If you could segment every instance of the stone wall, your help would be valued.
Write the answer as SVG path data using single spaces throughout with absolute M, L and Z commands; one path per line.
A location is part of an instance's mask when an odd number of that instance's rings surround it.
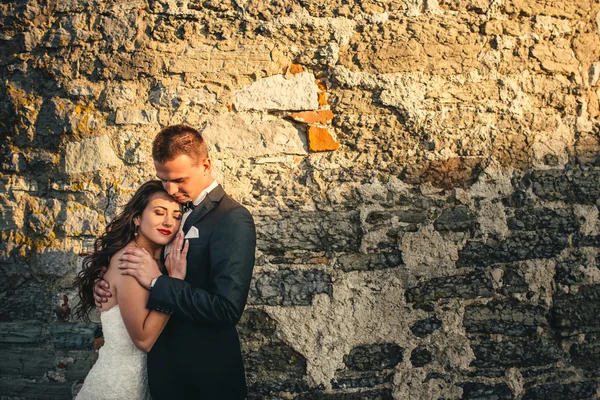
M 93 364 L 102 334 L 100 326 L 73 321 L 69 314 L 75 298 L 70 284 L 93 240 L 133 191 L 154 174 L 149 149 L 154 134 L 165 125 L 184 122 L 200 128 L 210 143 L 218 180 L 254 213 L 258 235 L 257 263 L 247 308 L 240 326 L 251 399 L 597 399 L 600 373 L 600 159 L 599 154 L 600 3 L 596 0 L 305 0 L 120 0 L 1 0 L 0 5 L 0 398 L 68 399 Z

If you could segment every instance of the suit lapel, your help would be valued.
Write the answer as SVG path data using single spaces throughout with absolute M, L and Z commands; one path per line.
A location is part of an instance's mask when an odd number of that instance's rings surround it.
M 208 194 L 201 203 L 197 206 L 195 208 L 188 217 L 185 222 L 183 229 L 184 234 L 188 234 L 187 233 L 190 227 L 194 225 L 216 206 L 214 205 L 219 202 L 225 193 L 221 185 L 219 185 L 210 192 Z

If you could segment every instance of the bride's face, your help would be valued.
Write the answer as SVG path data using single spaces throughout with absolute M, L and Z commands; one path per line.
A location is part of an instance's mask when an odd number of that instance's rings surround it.
M 159 192 L 152 195 L 148 204 L 139 219 L 139 223 L 138 234 L 144 237 L 151 242 L 161 245 L 164 245 L 170 242 L 178 231 L 180 226 L 182 215 L 181 205 L 170 196 L 163 192 Z

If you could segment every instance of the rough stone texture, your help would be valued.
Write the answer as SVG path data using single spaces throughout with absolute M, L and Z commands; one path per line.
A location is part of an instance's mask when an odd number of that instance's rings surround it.
M 600 303 L 600 286 L 584 286 L 580 287 L 577 293 L 557 294 L 554 298 L 552 311 L 553 313 L 553 322 L 560 331 L 566 334 L 596 332 L 600 331 L 600 321 L 596 317 Z
M 411 353 L 410 360 L 413 367 L 422 367 L 428 364 L 432 361 L 432 356 L 430 351 L 425 348 L 421 347 L 416 347 Z
M 464 322 L 466 332 L 471 333 L 495 333 L 513 336 L 529 336 L 535 334 L 539 328 L 542 328 L 548 325 L 548 310 L 543 307 L 520 302 L 515 299 L 508 299 L 508 301 L 494 300 L 484 305 L 474 305 L 465 307 Z
M 250 209 L 257 225 L 257 263 L 248 307 L 239 325 L 251 399 L 536 399 L 597 397 L 600 359 L 598 304 L 600 281 L 600 100 L 600 3 L 596 1 L 520 0 L 278 1 L 70 0 L 50 2 L 23 0 L 0 2 L 0 353 L 0 394 L 7 398 L 70 398 L 95 360 L 102 332 L 69 316 L 75 294 L 70 286 L 84 252 L 138 186 L 155 175 L 150 152 L 153 135 L 166 124 L 187 123 L 199 128 L 209 144 L 215 174 L 228 193 Z M 310 132 L 328 140 L 312 147 Z
M 574 399 L 589 399 L 594 398 L 597 394 L 597 382 L 591 381 L 585 382 L 578 382 L 567 384 L 557 384 L 543 385 L 527 390 L 522 398 L 525 400 L 545 400 Z
M 104 169 L 104 168 L 118 165 L 119 161 L 111 146 L 109 136 L 101 136 L 101 137 L 85 139 L 79 143 L 74 142 L 67 144 L 65 158 L 65 172 L 69 174 L 84 172 L 90 172 Z
M 551 258 L 557 256 L 568 244 L 568 237 L 564 235 L 554 234 L 546 234 L 542 232 L 526 232 L 522 233 L 517 231 L 509 237 L 505 239 L 495 238 L 488 238 L 487 242 L 475 241 L 470 241 L 459 253 L 459 259 L 457 264 L 461 266 L 478 265 L 483 265 L 487 266 L 498 263 L 503 263 L 521 260 L 544 258 Z
M 344 362 L 348 368 L 359 371 L 372 370 L 380 370 L 392 368 L 402 360 L 404 349 L 395 344 L 382 344 L 380 345 L 369 345 L 359 346 L 352 349 L 349 354 L 345 357 Z
M 293 74 L 287 80 L 284 76 L 278 75 L 262 79 L 238 90 L 234 92 L 234 99 L 233 104 L 236 110 L 241 111 L 255 110 L 260 111 L 278 110 L 283 111 L 306 110 L 315 110 L 318 108 L 317 87 L 313 73 L 304 72 L 297 74 Z
M 281 269 L 276 272 L 269 272 L 259 273 L 255 275 L 250 291 L 249 298 L 249 304 L 256 305 L 310 305 L 314 295 L 321 293 L 331 294 L 332 289 L 331 282 L 331 276 L 325 272 L 317 270 L 311 271 L 294 271 Z
M 467 383 L 462 385 L 463 391 L 463 399 L 468 400 L 481 400 L 485 399 L 504 400 L 511 400 L 514 398 L 511 390 L 506 384 L 494 385 L 492 386 L 479 383 Z
M 477 341 L 473 341 L 472 345 L 476 358 L 473 362 L 474 366 L 483 368 L 508 367 L 522 367 L 541 366 L 551 364 L 560 360 L 564 356 L 556 343 L 552 340 L 545 339 L 541 339 L 536 341 L 526 340 L 500 341 L 485 340 Z
M 222 154 L 226 154 L 242 158 L 273 157 L 287 154 L 300 155 L 307 155 L 307 141 L 305 135 L 299 132 L 295 126 L 287 121 L 272 117 L 250 114 L 235 114 L 231 113 L 218 116 L 203 130 L 203 134 L 217 158 Z
M 442 327 L 442 321 L 441 321 L 434 317 L 433 317 L 418 321 L 413 324 L 410 329 L 415 336 L 422 338 L 427 336 L 434 332 Z

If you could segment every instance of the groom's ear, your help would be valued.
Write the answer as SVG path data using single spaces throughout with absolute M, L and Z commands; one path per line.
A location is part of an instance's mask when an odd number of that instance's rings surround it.
M 203 174 L 205 175 L 211 171 L 212 163 L 211 159 L 209 157 L 205 157 L 207 158 L 204 158 L 201 164 L 202 166 Z

